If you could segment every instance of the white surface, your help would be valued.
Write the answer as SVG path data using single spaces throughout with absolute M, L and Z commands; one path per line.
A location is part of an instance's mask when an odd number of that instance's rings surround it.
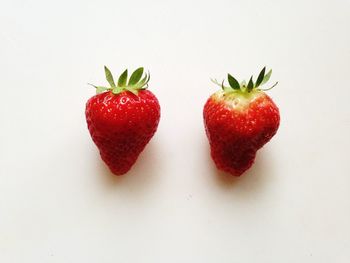
M 107 1 L 10 1 L 0 2 L 0 66 L 2 90 L 0 100 L 0 262 L 291 262 L 350 262 L 350 170 L 349 166 L 350 132 L 350 34 L 350 1 L 149 1 L 145 2 Z M 273 68 L 273 79 L 281 83 L 269 93 L 280 107 L 282 121 L 278 135 L 259 153 L 253 169 L 240 179 L 234 179 L 217 172 L 210 158 L 202 121 L 202 108 L 208 96 L 217 89 L 210 83 L 209 77 L 223 78 L 228 71 L 244 79 L 252 73 L 257 74 L 263 65 Z M 119 178 L 112 176 L 102 162 L 86 128 L 84 112 L 85 102 L 95 91 L 85 83 L 105 84 L 103 65 L 108 65 L 116 75 L 126 67 L 133 69 L 142 64 L 151 71 L 150 89 L 158 96 L 163 110 L 158 131 L 129 174 Z

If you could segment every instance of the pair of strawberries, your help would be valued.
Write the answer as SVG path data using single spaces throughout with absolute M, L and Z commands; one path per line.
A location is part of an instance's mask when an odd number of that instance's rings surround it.
M 228 74 L 228 86 L 213 80 L 215 84 L 219 85 L 222 89 L 210 96 L 204 107 L 203 114 L 206 133 L 210 143 L 211 155 L 218 169 L 225 171 L 235 176 L 239 176 L 252 166 L 257 151 L 273 137 L 277 131 L 280 121 L 279 110 L 270 97 L 260 87 L 268 81 L 271 75 L 271 69 L 267 74 L 264 67 L 254 83 L 252 76 L 247 85 L 245 82 L 239 83 L 232 75 Z M 160 118 L 160 105 L 155 95 L 147 89 L 150 75 L 144 72 L 144 68 L 139 68 L 133 72 L 129 79 L 127 69 L 120 76 L 116 84 L 109 69 L 105 66 L 105 76 L 111 87 L 95 86 L 97 94 L 88 100 L 86 107 L 86 120 L 92 139 L 99 149 L 101 157 L 115 175 L 121 175 L 128 172 L 137 159 L 139 155 L 156 132 Z

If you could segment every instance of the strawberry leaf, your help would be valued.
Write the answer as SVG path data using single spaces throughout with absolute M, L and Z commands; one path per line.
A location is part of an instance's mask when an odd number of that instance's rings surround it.
M 105 71 L 105 75 L 107 80 L 111 86 L 111 87 L 115 87 L 117 85 L 115 85 L 113 77 L 109 69 L 105 66 L 104 67 Z
M 108 90 L 108 88 L 100 86 L 96 87 L 96 93 L 99 94 L 107 90 Z
M 124 90 L 120 87 L 115 87 L 112 89 L 112 93 L 114 94 L 118 94 Z
M 96 93 L 98 94 L 103 92 L 107 90 L 110 90 L 110 88 L 102 86 L 96 86 L 92 84 L 88 83 L 88 85 L 90 85 L 94 87 L 95 89 L 96 87 Z
M 217 80 L 217 79 L 210 78 L 211 82 L 221 87 L 221 85 Z
M 224 90 L 226 92 L 232 92 L 233 89 L 231 87 L 227 86 L 224 85 L 224 81 L 225 81 L 224 79 L 220 85 L 223 91 Z
M 265 89 L 260 89 L 258 90 L 266 91 L 270 90 L 275 87 L 278 83 L 277 81 L 276 83 L 269 88 Z
M 250 92 L 251 92 L 254 87 L 253 78 L 252 80 L 253 76 L 252 75 L 248 83 L 247 87 L 247 91 Z
M 240 89 L 240 85 L 239 83 L 232 75 L 228 74 L 228 79 L 229 85 L 230 85 L 232 89 Z
M 138 94 L 138 91 L 137 90 L 127 86 L 126 85 L 125 89 L 130 92 L 131 92 L 136 95 Z
M 135 85 L 136 89 L 141 89 L 145 86 L 147 85 L 149 78 L 148 80 L 150 73 L 149 75 L 149 71 L 148 74 L 146 73 L 143 79 L 140 81 Z
M 120 76 L 118 80 L 118 86 L 121 87 L 126 86 L 128 74 L 128 70 L 126 69 Z
M 256 82 L 255 87 L 258 87 L 262 82 L 264 78 L 266 68 L 264 67 L 259 74 L 259 75 Z
M 266 83 L 270 78 L 272 73 L 272 68 L 264 77 L 260 85 L 262 85 Z
M 129 80 L 128 86 L 129 85 L 133 85 L 137 83 L 141 79 L 144 69 L 145 68 L 141 67 L 137 69 L 132 73 L 132 74 Z

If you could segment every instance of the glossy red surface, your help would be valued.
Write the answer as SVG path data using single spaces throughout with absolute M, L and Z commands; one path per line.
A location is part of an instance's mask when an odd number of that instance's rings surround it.
M 203 113 L 206 132 L 211 148 L 211 155 L 218 169 L 225 171 L 234 175 L 239 176 L 252 166 L 255 158 L 256 152 L 274 136 L 278 129 L 280 121 L 279 110 L 272 100 L 268 95 L 264 94 L 251 102 L 245 110 L 234 110 L 224 103 L 224 101 L 219 101 L 211 97 L 206 102 Z
M 92 138 L 99 150 L 102 158 L 114 174 L 119 175 L 124 174 L 129 171 L 139 155 L 157 130 L 160 117 L 160 108 L 158 100 L 153 93 L 147 90 L 142 90 L 136 95 L 127 91 L 117 94 L 110 92 L 106 92 L 96 95 L 89 99 L 86 105 L 86 117 L 88 128 Z

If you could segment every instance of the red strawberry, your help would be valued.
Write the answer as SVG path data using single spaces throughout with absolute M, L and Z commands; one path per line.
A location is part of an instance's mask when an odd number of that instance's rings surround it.
M 86 108 L 86 118 L 89 131 L 94 142 L 97 146 L 100 152 L 101 157 L 115 175 L 122 175 L 129 171 L 137 159 L 139 155 L 156 132 L 160 117 L 160 108 L 158 100 L 153 93 L 147 90 L 149 78 L 149 73 L 142 78 L 143 72 L 143 68 L 139 68 L 133 72 L 128 82 L 127 79 L 127 70 L 124 71 L 119 78 L 117 85 L 114 82 L 112 74 L 106 66 L 105 71 L 107 80 L 111 87 L 94 86 L 98 93 L 87 101 Z
M 265 76 L 265 68 L 263 68 L 254 84 L 252 76 L 246 86 L 244 80 L 240 85 L 237 80 L 228 73 L 228 77 L 229 87 L 224 86 L 224 80 L 221 85 L 215 80 L 212 81 L 223 89 L 215 93 L 208 99 L 204 107 L 203 115 L 206 132 L 210 145 L 211 151 L 211 155 L 218 169 L 222 170 L 236 176 L 239 176 L 252 166 L 256 155 L 256 152 L 274 136 L 278 129 L 280 121 L 279 111 L 277 107 L 269 96 L 265 94 L 264 89 L 258 88 L 269 80 L 272 72 L 271 69 Z M 270 89 L 277 84 L 276 82 Z

